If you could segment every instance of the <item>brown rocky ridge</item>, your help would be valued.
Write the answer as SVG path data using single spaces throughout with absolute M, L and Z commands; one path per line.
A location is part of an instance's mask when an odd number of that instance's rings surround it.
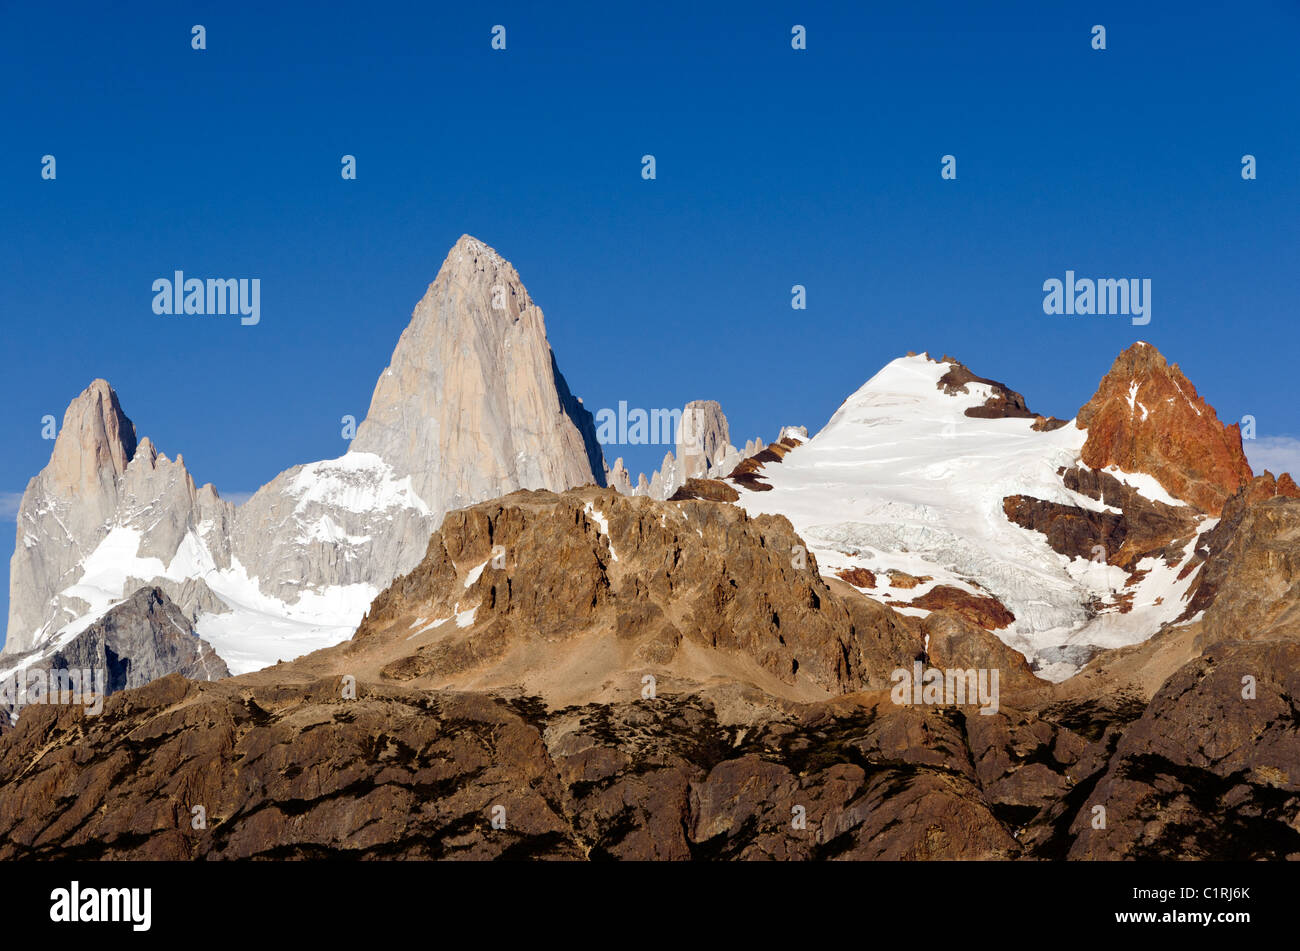
M 973 593 L 951 585 L 937 585 L 909 602 L 904 606 L 932 611 L 950 610 L 986 630 L 998 630 L 1009 626 L 1016 618 L 997 598 L 990 595 Z
M 838 570 L 835 575 L 856 587 L 863 589 L 871 589 L 876 587 L 877 577 L 875 573 L 869 569 L 856 566 L 851 568 Z
M 691 477 L 669 497 L 669 501 L 684 501 L 692 499 L 699 499 L 724 502 L 734 502 L 740 497 L 735 489 L 723 481 L 715 479 L 704 479 Z
M 798 447 L 801 442 L 791 437 L 785 436 L 753 455 L 741 461 L 727 478 L 741 487 L 754 491 L 770 490 L 771 486 L 760 478 L 765 464 L 780 462 L 788 452 Z
M 889 568 L 886 572 L 891 587 L 903 589 L 913 589 L 924 583 L 933 580 L 931 576 L 915 576 L 903 571 Z
M 1130 652 L 1121 670 L 1101 663 L 1061 686 L 1038 681 L 1018 654 L 952 610 L 908 619 L 789 557 L 797 538 L 782 517 L 748 518 L 732 505 L 698 500 L 663 503 L 586 489 L 514 495 L 450 514 L 418 567 L 383 593 L 352 641 L 255 674 L 208 683 L 172 676 L 111 696 L 98 718 L 71 707 L 30 707 L 0 743 L 0 856 L 9 857 L 128 858 L 844 858 L 1279 857 L 1300 855 L 1300 752 L 1295 711 L 1300 623 L 1224 587 L 1194 629 L 1203 651 L 1175 628 Z M 1276 556 L 1300 530 L 1300 502 L 1282 498 L 1248 504 L 1244 492 L 1232 542 L 1211 541 L 1205 567 L 1224 579 L 1245 572 L 1257 590 L 1282 590 L 1300 575 Z M 934 667 L 999 670 L 1000 706 L 986 715 L 975 705 L 910 706 L 890 699 L 891 672 L 922 659 Z M 1108 828 L 1094 831 L 1090 819 L 1099 802 L 1107 806 Z M 1257 678 L 1255 701 L 1240 700 L 1242 676 Z M 1167 666 L 1148 686 L 1128 675 Z M 1169 638 L 1182 638 L 1184 659 L 1170 661 Z M 490 825 L 494 806 L 505 807 L 506 829 Z M 195 805 L 205 806 L 207 828 L 189 822 Z M 795 806 L 807 813 L 806 829 L 791 828 Z M 1245 623 L 1261 638 L 1242 641 Z
M 1037 431 L 1049 431 L 1065 425 L 1067 421 L 1045 416 L 1030 411 L 1023 396 L 997 381 L 978 376 L 966 366 L 946 354 L 939 362 L 949 364 L 950 368 L 938 382 L 938 387 L 949 395 L 969 392 L 968 384 L 980 384 L 990 388 L 991 394 L 984 404 L 966 409 L 964 415 L 975 418 L 1025 418 L 1034 419 L 1033 429 Z

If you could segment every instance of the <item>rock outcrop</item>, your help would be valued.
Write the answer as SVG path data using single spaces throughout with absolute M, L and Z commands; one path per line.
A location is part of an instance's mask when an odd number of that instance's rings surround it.
M 949 610 L 987 630 L 996 630 L 1007 627 L 1015 620 L 1015 616 L 995 598 L 989 595 L 975 593 L 949 585 L 937 585 L 908 602 L 906 606 L 931 611 L 942 611 Z
M 107 696 L 125 689 L 140 687 L 158 678 L 175 673 L 193 680 L 212 681 L 229 676 L 229 670 L 208 643 L 197 636 L 188 617 L 161 589 L 144 587 L 108 611 L 104 616 L 50 653 L 22 666 L 17 675 L 30 679 L 32 671 L 70 671 L 90 673 L 80 688 Z M 0 706 L 0 712 L 16 717 L 24 706 L 15 699 Z M 51 702 L 47 695 L 38 702 Z
M 706 401 L 696 400 L 688 403 L 683 409 L 679 431 L 677 448 L 685 479 L 705 477 L 725 464 L 728 457 L 738 452 L 731 444 L 728 423 L 719 403 L 711 400 Z
M 37 647 L 67 623 L 131 594 L 123 589 L 124 575 L 106 583 L 99 568 L 154 566 L 160 569 L 186 554 L 187 538 L 206 545 L 214 568 L 230 566 L 228 535 L 234 507 L 221 500 L 211 486 L 196 487 L 180 456 L 173 461 L 158 452 L 148 437 L 137 442 L 135 427 L 126 416 L 112 387 L 98 379 L 69 405 L 49 463 L 28 485 L 19 508 L 15 551 L 11 561 L 9 622 L 4 654 L 22 653 Z
M 630 477 L 621 468 L 621 458 L 610 472 L 609 485 L 626 495 L 641 495 L 660 500 L 676 498 L 692 480 L 708 481 L 724 478 L 745 458 L 763 449 L 762 440 L 751 439 L 742 451 L 730 443 L 730 431 L 727 419 L 719 403 L 711 400 L 695 400 L 689 402 L 681 411 L 674 452 L 666 453 L 659 468 L 647 479 L 642 473 L 636 487 L 632 487 Z M 686 489 L 689 498 L 692 490 Z
M 604 484 L 604 465 L 591 416 L 571 393 L 557 367 L 546 336 L 542 311 L 532 300 L 514 267 L 490 247 L 465 234 L 450 251 L 437 277 L 415 309 L 387 368 L 380 374 L 367 416 L 358 428 L 350 453 L 371 453 L 392 466 L 399 478 L 410 476 L 414 491 L 438 518 L 448 511 L 521 488 L 559 490 L 583 484 Z
M 813 561 L 791 557 L 801 544 L 784 518 L 750 518 L 734 506 L 705 501 L 661 503 L 593 489 L 560 494 L 520 493 L 451 514 L 431 540 L 425 560 L 376 599 L 353 640 L 340 650 L 389 657 L 379 671 L 385 679 L 431 686 L 518 687 L 558 705 L 595 697 L 638 695 L 644 674 L 701 684 L 719 676 L 746 676 L 773 695 L 812 699 L 887 684 L 890 671 L 912 660 L 921 645 L 915 632 L 885 608 L 865 598 L 845 598 L 826 588 Z
M 107 532 L 103 527 L 117 507 L 118 481 L 134 455 L 137 443 L 135 428 L 126 417 L 110 385 L 97 379 L 68 406 L 48 466 L 28 484 L 18 511 L 18 536 L 10 572 L 10 610 L 5 648 L 10 653 L 29 650 L 50 619 L 52 598 L 76 580 L 75 569 Z
M 1212 515 L 1218 515 L 1225 500 L 1253 478 L 1243 451 L 1239 425 L 1224 426 L 1176 364 L 1171 366 L 1153 346 L 1138 342 L 1120 354 L 1089 402 L 1078 412 L 1077 425 L 1089 433 L 1082 449 L 1082 461 L 1094 470 L 1114 466 L 1128 473 L 1142 473 L 1153 476 L 1172 495 Z
M 641 494 L 645 493 L 637 493 L 632 484 L 630 474 L 626 468 L 623 460 L 621 456 L 615 460 L 615 465 L 606 472 L 606 485 L 626 495 Z

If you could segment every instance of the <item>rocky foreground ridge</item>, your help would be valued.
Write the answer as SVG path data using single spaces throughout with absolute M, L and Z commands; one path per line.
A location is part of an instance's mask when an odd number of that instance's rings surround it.
M 1300 501 L 1279 497 L 1250 501 L 1244 486 L 1224 504 L 1235 528 L 1206 548 L 1203 576 L 1219 591 L 1199 621 L 1163 631 L 1142 645 L 1106 653 L 1065 684 L 1041 682 L 999 639 L 953 611 L 908 618 L 799 559 L 789 521 L 706 500 L 663 502 L 597 489 L 519 493 L 453 513 L 432 537 L 422 562 L 381 594 L 352 641 L 267 670 L 209 683 L 174 675 L 113 695 L 97 718 L 72 707 L 31 706 L 0 745 L 0 856 L 8 858 L 907 858 L 1300 858 L 1299 620 L 1292 609 L 1270 609 L 1255 592 L 1295 592 Z M 891 673 L 915 664 L 1000 671 L 998 703 L 899 704 Z

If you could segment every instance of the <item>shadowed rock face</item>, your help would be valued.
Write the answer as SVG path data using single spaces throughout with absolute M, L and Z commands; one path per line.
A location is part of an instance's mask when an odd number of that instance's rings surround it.
M 1185 619 L 1205 613 L 1198 645 L 1204 648 L 1219 640 L 1252 640 L 1277 637 L 1300 638 L 1300 501 L 1278 497 L 1249 505 L 1249 490 L 1244 490 L 1226 504 L 1221 521 L 1205 540 L 1205 561 L 1195 582 Z
M 87 686 L 110 695 L 122 690 L 143 686 L 153 680 L 174 673 L 195 680 L 210 681 L 230 676 L 226 665 L 207 642 L 195 635 L 190 618 L 159 588 L 143 587 L 53 653 L 34 662 L 26 669 L 52 671 L 65 670 L 94 672 Z M 13 707 L 0 706 L 6 717 Z
M 1015 823 L 1042 795 L 1059 790 L 1087 742 L 1060 727 L 1020 714 L 966 717 L 959 711 L 878 705 L 837 712 L 823 705 L 803 706 L 752 728 L 722 723 L 712 702 L 699 697 L 576 706 L 547 713 L 539 705 L 473 694 L 369 686 L 345 701 L 339 679 L 286 687 L 197 684 L 172 676 L 110 699 L 102 715 L 88 719 L 54 706 L 28 713 L 0 750 L 0 773 L 11 779 L 0 796 L 0 858 L 610 858 L 653 859 L 998 858 L 1016 855 Z M 194 829 L 195 808 L 202 806 L 207 828 Z M 76 749 L 101 752 L 79 761 Z
M 230 675 L 227 667 L 207 642 L 197 636 L 185 613 L 159 588 L 141 588 L 134 595 L 113 608 L 54 655 L 53 667 L 107 668 L 106 686 L 109 693 L 144 685 L 152 680 L 174 673 L 196 680 L 216 680 Z
M 1300 707 L 1300 642 L 1219 643 L 1172 676 L 1154 697 L 1141 718 L 1120 736 L 1106 769 L 1070 825 L 1070 858 L 1108 859 L 1135 858 L 1300 859 Z M 1105 828 L 1094 828 L 1092 806 L 1105 807 Z

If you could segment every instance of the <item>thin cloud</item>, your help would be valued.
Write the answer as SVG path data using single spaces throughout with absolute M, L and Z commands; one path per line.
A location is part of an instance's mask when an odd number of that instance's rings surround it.
M 15 520 L 18 512 L 22 497 L 22 493 L 8 492 L 0 492 L 0 521 L 11 521 Z
M 220 497 L 224 500 L 231 503 L 237 507 L 248 501 L 255 493 L 254 491 L 234 492 L 219 492 Z
M 1285 472 L 1294 475 L 1300 474 L 1300 439 L 1288 436 L 1282 436 L 1242 440 L 1248 460 L 1257 475 L 1267 469 L 1276 476 Z

